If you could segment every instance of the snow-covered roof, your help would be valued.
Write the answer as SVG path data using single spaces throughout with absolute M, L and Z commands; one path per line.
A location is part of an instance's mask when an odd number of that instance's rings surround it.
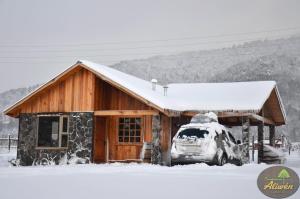
M 260 81 L 242 82 L 220 83 L 179 83 L 166 85 L 168 88 L 166 97 L 164 94 L 164 88 L 158 83 L 154 92 L 152 89 L 152 83 L 114 69 L 106 66 L 87 61 L 79 61 L 84 65 L 96 72 L 107 77 L 111 80 L 125 87 L 131 91 L 156 105 L 164 109 L 179 111 L 247 111 L 256 112 L 260 111 L 263 105 L 270 95 L 272 91 L 276 86 L 276 81 Z
M 125 73 L 104 65 L 94 63 L 89 61 L 81 60 L 54 79 L 58 78 L 65 73 L 80 65 L 91 71 L 101 78 L 120 87 L 132 93 L 136 96 L 148 102 L 160 110 L 185 111 L 219 111 L 217 112 L 226 111 L 253 112 L 259 112 L 274 89 L 276 90 L 278 99 L 281 107 L 280 108 L 285 118 L 283 107 L 277 89 L 275 81 L 260 81 L 242 82 L 220 83 L 176 83 L 167 85 L 168 88 L 166 97 L 164 94 L 164 87 L 158 83 L 155 90 L 153 90 L 151 80 L 147 81 Z M 48 82 L 22 99 L 12 106 L 4 111 L 6 113 L 25 101 L 33 95 L 41 90 L 49 84 Z

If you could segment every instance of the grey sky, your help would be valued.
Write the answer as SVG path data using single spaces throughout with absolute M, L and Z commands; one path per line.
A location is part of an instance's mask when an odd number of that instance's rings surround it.
M 79 59 L 86 59 L 105 64 L 112 64 L 121 60 L 147 57 L 159 54 L 170 54 L 182 51 L 215 48 L 229 46 L 235 43 L 262 38 L 276 38 L 300 32 L 300 0 L 294 0 L 202 0 L 173 0 L 165 1 L 121 0 L 117 1 L 111 0 L 107 1 L 93 0 L 51 0 L 47 1 L 35 0 L 0 0 L 0 92 L 12 88 L 22 87 L 44 82 L 55 74 L 74 63 Z M 227 35 L 233 33 L 252 33 L 240 35 Z M 277 30 L 284 29 L 280 31 L 263 32 L 267 30 Z M 292 27 L 299 27 L 295 29 L 286 29 Z M 218 37 L 206 37 L 218 35 Z

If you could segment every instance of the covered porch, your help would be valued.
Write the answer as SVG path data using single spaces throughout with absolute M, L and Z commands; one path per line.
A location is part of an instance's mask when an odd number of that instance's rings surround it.
M 151 148 L 147 157 L 141 157 L 144 143 L 152 143 L 153 133 L 153 123 L 152 125 L 153 117 L 159 116 L 159 112 L 154 110 L 102 110 L 94 112 L 94 125 L 93 148 L 93 160 L 95 163 L 116 162 L 151 162 Z

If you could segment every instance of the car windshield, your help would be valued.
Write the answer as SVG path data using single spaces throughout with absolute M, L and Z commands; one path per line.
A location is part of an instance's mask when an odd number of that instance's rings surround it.
M 202 130 L 195 128 L 190 128 L 188 129 L 183 130 L 178 134 L 178 138 L 192 137 L 203 138 L 204 138 L 205 134 L 206 135 L 210 133 L 206 130 Z
M 191 123 L 207 123 L 216 122 L 214 119 L 204 115 L 199 114 L 199 115 L 194 116 L 191 120 Z

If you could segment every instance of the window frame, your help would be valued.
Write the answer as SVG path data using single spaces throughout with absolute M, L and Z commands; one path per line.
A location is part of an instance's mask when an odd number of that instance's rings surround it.
M 37 128 L 36 145 L 36 149 L 40 149 L 55 150 L 68 149 L 69 139 L 69 126 L 70 120 L 68 115 L 54 114 L 48 115 L 38 115 L 37 118 Z M 59 119 L 59 124 L 58 141 L 59 143 L 57 147 L 41 146 L 38 145 L 39 139 L 39 121 L 41 117 L 58 117 Z M 67 146 L 63 147 L 61 145 L 62 135 L 67 135 L 68 140 L 67 141 Z M 67 124 L 67 132 L 62 132 L 63 128 L 63 119 L 66 118 L 68 119 Z
M 144 117 L 142 116 L 118 116 L 116 119 L 117 128 L 116 129 L 116 141 L 118 145 L 143 145 L 144 139 L 144 128 L 145 130 L 144 123 Z M 120 120 L 121 118 L 125 119 L 126 118 L 137 118 L 141 119 L 141 121 L 140 128 L 141 126 L 140 133 L 140 142 L 120 142 L 119 139 L 119 130 Z

